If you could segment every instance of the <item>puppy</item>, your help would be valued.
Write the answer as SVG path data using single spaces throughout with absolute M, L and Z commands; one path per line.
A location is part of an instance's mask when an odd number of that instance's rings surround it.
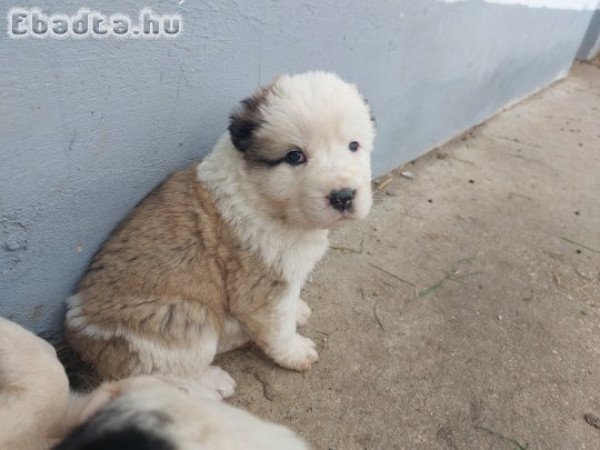
M 305 278 L 328 248 L 328 230 L 348 221 L 365 218 L 372 204 L 370 158 L 375 133 L 368 106 L 355 87 L 331 73 L 312 72 L 293 76 L 282 76 L 241 103 L 241 108 L 231 116 L 228 131 L 221 136 L 211 154 L 198 165 L 172 175 L 144 199 L 110 237 L 94 258 L 75 295 L 67 300 L 66 336 L 74 350 L 104 379 L 116 379 L 141 374 L 175 374 L 186 377 L 226 397 L 232 394 L 236 383 L 225 371 L 210 365 L 216 353 L 231 350 L 252 341 L 282 367 L 301 371 L 309 369 L 318 358 L 314 342 L 296 332 L 297 326 L 305 324 L 312 311 L 298 296 Z
M 60 437 L 63 431 L 63 421 L 67 411 L 69 396 L 69 386 L 66 374 L 58 360 L 54 349 L 51 345 L 11 321 L 0 318 L 0 449 L 23 450 L 45 449 Z
M 53 347 L 43 340 L 10 321 L 0 318 L 0 449 L 21 450 L 101 450 L 135 449 L 140 450 L 181 450 L 204 449 L 227 450 L 308 450 L 307 446 L 287 428 L 262 421 L 245 412 L 210 398 L 215 392 L 198 389 L 189 393 L 178 387 L 180 382 L 177 378 L 161 379 L 143 376 L 103 384 L 89 394 L 77 394 L 69 392 L 67 376 L 56 356 Z
M 44 450 L 60 440 L 69 429 L 92 414 L 106 402 L 106 389 L 101 389 L 91 395 L 70 393 L 67 376 L 51 345 L 13 322 L 0 317 L 0 449 L 21 450 Z
M 208 399 L 197 391 L 190 395 L 155 377 L 141 376 L 105 384 L 98 390 L 104 390 L 106 402 L 102 408 L 70 433 L 54 450 L 95 450 L 100 449 L 177 450 L 308 450 L 307 445 L 298 438 L 288 428 L 262 421 L 245 412 L 214 399 Z

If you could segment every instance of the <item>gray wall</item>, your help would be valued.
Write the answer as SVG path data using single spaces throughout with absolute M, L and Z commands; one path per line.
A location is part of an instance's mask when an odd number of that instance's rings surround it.
M 600 10 L 596 10 L 594 13 L 577 54 L 577 58 L 584 60 L 591 60 L 600 55 Z
M 588 26 L 592 12 L 495 5 L 478 1 L 448 3 L 426 0 L 328 0 L 276 1 L 271 0 L 189 1 L 98 1 L 88 6 L 110 14 L 119 2 L 119 12 L 136 16 L 142 7 L 151 6 L 158 12 L 179 12 L 184 18 L 184 33 L 174 40 L 12 40 L 7 37 L 5 19 L 0 22 L 0 313 L 39 331 L 58 332 L 62 318 L 62 303 L 109 232 L 146 193 L 170 172 L 186 166 L 205 155 L 226 126 L 228 114 L 236 102 L 279 73 L 321 69 L 332 70 L 357 83 L 370 102 L 377 117 L 378 136 L 373 168 L 378 175 L 416 156 L 486 118 L 502 107 L 566 74 Z M 84 1 L 3 2 L 0 17 L 11 6 L 38 6 L 48 12 L 74 13 Z

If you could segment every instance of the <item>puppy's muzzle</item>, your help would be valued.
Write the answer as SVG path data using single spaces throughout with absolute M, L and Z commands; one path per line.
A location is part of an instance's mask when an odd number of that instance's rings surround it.
M 341 212 L 348 211 L 353 207 L 352 203 L 356 193 L 356 189 L 343 188 L 338 190 L 333 190 L 330 192 L 329 199 L 330 205 L 335 209 Z

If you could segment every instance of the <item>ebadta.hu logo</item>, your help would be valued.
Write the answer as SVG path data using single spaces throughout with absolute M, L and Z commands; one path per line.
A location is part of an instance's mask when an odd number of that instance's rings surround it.
M 10 37 L 15 39 L 30 38 L 104 38 L 110 37 L 117 38 L 174 38 L 181 34 L 183 27 L 183 18 L 178 14 L 157 14 L 148 8 L 142 9 L 135 21 L 129 15 L 117 13 L 108 15 L 100 12 L 83 9 L 72 15 L 62 13 L 48 14 L 38 8 L 11 8 L 7 15 L 7 31 Z

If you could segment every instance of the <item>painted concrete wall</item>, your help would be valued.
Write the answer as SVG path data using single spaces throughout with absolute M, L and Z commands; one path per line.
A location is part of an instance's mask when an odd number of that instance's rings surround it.
M 8 39 L 5 20 L 0 23 L 0 313 L 39 331 L 59 331 L 63 313 L 62 303 L 109 232 L 146 193 L 169 173 L 204 156 L 227 125 L 227 114 L 236 106 L 236 102 L 279 73 L 320 69 L 333 70 L 359 85 L 377 115 L 378 137 L 373 169 L 378 175 L 416 156 L 486 118 L 504 106 L 566 74 L 590 22 L 592 11 L 506 5 L 480 1 L 447 2 L 430 0 L 303 0 L 299 1 L 247 0 L 212 1 L 152 0 L 96 1 L 88 6 L 106 13 L 117 12 L 137 16 L 142 7 L 151 6 L 156 12 L 181 14 L 185 25 L 180 37 L 168 40 L 66 39 Z M 11 6 L 37 6 L 47 13 L 75 13 L 85 2 L 75 0 L 3 2 L 0 12 L 3 16 Z
M 591 60 L 600 55 L 600 11 L 598 8 L 594 13 L 583 39 L 577 54 L 577 58 L 584 60 Z

